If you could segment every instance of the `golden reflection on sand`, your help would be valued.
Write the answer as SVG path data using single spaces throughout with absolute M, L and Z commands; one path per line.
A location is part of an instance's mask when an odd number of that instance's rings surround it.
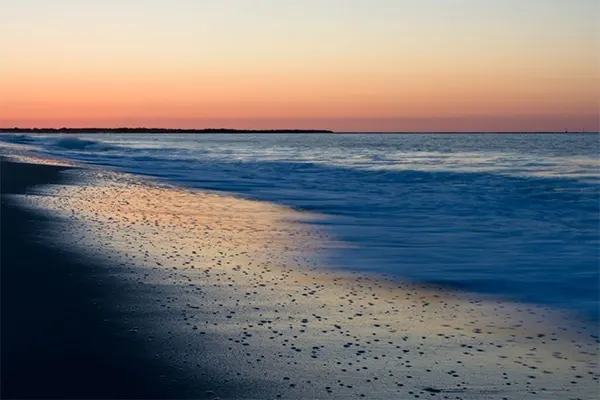
M 446 289 L 396 282 L 385 277 L 329 269 L 322 265 L 318 253 L 341 244 L 309 224 L 300 223 L 317 217 L 277 205 L 173 187 L 127 175 L 104 171 L 79 169 L 67 172 L 85 183 L 50 187 L 35 195 L 19 197 L 24 204 L 61 215 L 63 222 L 55 227 L 60 243 L 123 269 L 122 277 L 156 292 L 156 309 L 169 310 L 177 322 L 166 330 L 138 319 L 140 334 L 165 337 L 164 342 L 186 340 L 190 343 L 184 355 L 172 345 L 177 366 L 206 368 L 208 359 L 211 367 L 230 377 L 233 385 L 238 377 L 268 381 L 274 388 L 263 393 L 269 398 L 278 393 L 288 398 L 327 398 L 331 397 L 410 398 L 414 396 L 469 399 L 534 398 L 593 398 L 598 390 L 597 343 L 588 331 L 565 314 L 534 305 L 508 303 L 492 299 L 476 298 Z M 194 351 L 194 338 L 214 341 L 214 352 L 200 355 Z

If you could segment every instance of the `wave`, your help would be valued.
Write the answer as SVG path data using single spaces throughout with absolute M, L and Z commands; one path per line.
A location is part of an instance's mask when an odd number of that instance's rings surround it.
M 32 137 L 25 135 L 9 135 L 2 138 L 2 140 L 6 142 L 20 144 L 30 144 L 34 142 L 35 141 Z
M 58 137 L 17 135 L 6 135 L 0 139 L 6 142 L 20 144 L 36 145 L 43 149 L 59 149 L 69 151 L 97 151 L 120 150 L 126 150 L 125 148 L 100 141 L 73 137 Z
M 345 142 L 318 143 L 319 138 L 313 147 L 296 141 L 294 137 L 249 139 L 245 137 L 211 136 L 190 136 L 90 135 L 86 137 L 68 135 L 9 135 L 8 141 L 23 144 L 38 145 L 45 151 L 56 155 L 90 158 L 123 158 L 122 162 L 142 162 L 147 163 L 181 161 L 195 165 L 199 163 L 242 164 L 246 166 L 275 162 L 293 164 L 301 169 L 300 165 L 322 165 L 337 168 L 383 173 L 387 171 L 419 171 L 473 173 L 489 173 L 517 177 L 556 178 L 572 179 L 585 183 L 596 184 L 600 183 L 600 164 L 596 156 L 588 153 L 575 155 L 569 153 L 552 151 L 541 154 L 537 148 L 529 152 L 518 152 L 508 148 L 481 151 L 468 148 L 458 148 L 453 151 L 429 148 L 424 150 L 416 146 L 390 143 L 389 148 L 382 149 L 369 143 L 358 143 L 356 147 L 347 147 Z
M 73 138 L 61 138 L 59 139 L 55 139 L 53 143 L 49 144 L 50 146 L 64 149 L 69 150 L 102 151 L 118 149 L 118 146 L 111 145 L 98 141 L 91 140 L 87 139 Z

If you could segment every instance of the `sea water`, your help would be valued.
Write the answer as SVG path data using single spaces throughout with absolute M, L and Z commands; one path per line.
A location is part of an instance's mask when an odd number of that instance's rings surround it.
M 44 152 L 94 164 L 110 166 L 123 171 L 153 176 L 179 185 L 225 192 L 253 199 L 274 202 L 321 214 L 324 218 L 314 221 L 345 244 L 327 254 L 327 263 L 333 267 L 385 274 L 400 279 L 451 286 L 462 290 L 499 296 L 511 300 L 537 303 L 570 310 L 575 314 L 597 321 L 599 316 L 599 252 L 600 170 L 598 134 L 489 134 L 286 134 L 119 135 L 115 134 L 74 135 L 4 135 L 3 140 L 37 145 Z

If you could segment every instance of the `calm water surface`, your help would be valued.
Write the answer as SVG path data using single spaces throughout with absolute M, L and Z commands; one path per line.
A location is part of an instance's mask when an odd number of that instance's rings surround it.
M 483 134 L 479 135 L 439 134 L 384 135 L 375 134 L 332 135 L 111 135 L 13 136 L 4 140 L 40 145 L 45 152 L 96 164 L 108 165 L 130 172 L 152 175 L 182 185 L 228 192 L 250 198 L 275 202 L 327 215 L 320 223 L 349 246 L 328 254 L 328 262 L 335 267 L 385 273 L 417 281 L 449 285 L 470 291 L 503 296 L 510 299 L 567 308 L 587 318 L 598 319 L 599 297 L 599 207 L 600 182 L 599 136 L 571 134 Z

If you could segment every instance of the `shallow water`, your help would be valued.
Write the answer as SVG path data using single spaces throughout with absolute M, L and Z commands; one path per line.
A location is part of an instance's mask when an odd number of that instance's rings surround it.
M 245 197 L 280 203 L 326 215 L 319 223 L 348 245 L 328 254 L 330 266 L 384 273 L 421 282 L 444 284 L 470 291 L 500 295 L 515 300 L 546 304 L 573 310 L 588 318 L 598 319 L 599 277 L 598 269 L 600 169 L 598 135 L 556 134 L 533 135 L 507 134 L 457 135 L 450 134 L 370 135 L 106 135 L 25 136 L 4 137 L 9 141 L 39 145 L 45 152 L 95 164 L 109 165 L 129 172 L 153 175 L 181 185 L 235 193 Z

